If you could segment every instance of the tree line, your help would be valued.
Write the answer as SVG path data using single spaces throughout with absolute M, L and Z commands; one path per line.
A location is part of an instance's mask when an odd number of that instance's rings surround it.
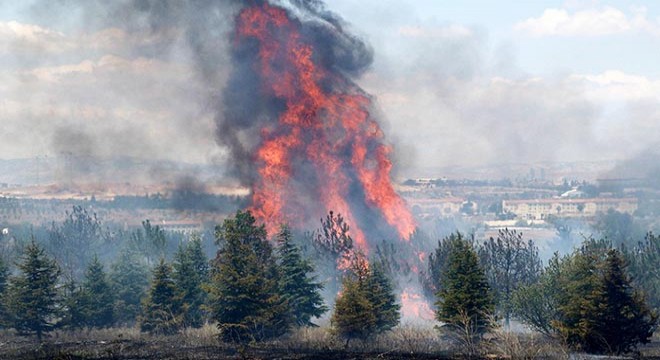
M 294 233 L 284 225 L 271 242 L 263 224 L 259 225 L 249 211 L 239 211 L 215 228 L 215 256 L 208 260 L 201 238 L 194 237 L 181 243 L 169 263 L 164 255 L 166 236 L 162 229 L 145 221 L 107 269 L 97 255 L 85 254 L 89 260 L 81 260 L 65 242 L 68 237 L 85 252 L 84 240 L 98 231 L 97 221 L 83 210 L 74 208 L 62 225 L 54 226 L 49 239 L 65 247 L 53 256 L 34 240 L 27 245 L 14 270 L 0 261 L 0 324 L 23 334 L 34 334 L 39 337 L 56 328 L 96 328 L 137 325 L 145 332 L 171 334 L 187 327 L 199 327 L 207 323 L 216 324 L 223 342 L 246 343 L 279 337 L 300 326 L 315 326 L 314 320 L 330 311 L 320 292 L 328 285 L 336 297 L 330 320 L 333 333 L 349 342 L 353 339 L 364 340 L 398 326 L 400 318 L 400 306 L 392 277 L 398 267 L 391 260 L 390 252 L 379 248 L 375 258 L 369 259 L 354 248 L 349 227 L 339 214 L 329 213 L 318 231 L 304 236 L 303 244 L 296 243 Z M 660 240 L 651 233 L 635 247 L 614 249 L 608 241 L 587 239 L 581 247 L 566 255 L 555 255 L 544 268 L 533 241 L 524 241 L 521 233 L 505 229 L 494 238 L 481 242 L 457 232 L 440 240 L 429 258 L 421 279 L 428 298 L 434 304 L 440 331 L 455 342 L 463 344 L 471 352 L 477 352 L 484 336 L 499 326 L 507 327 L 513 318 L 576 349 L 594 353 L 624 353 L 649 340 L 657 326 L 656 301 L 660 287 L 656 268 L 660 254 Z M 323 282 L 317 279 L 318 265 L 332 268 L 332 276 Z M 78 276 L 75 272 L 83 263 L 85 267 Z M 311 262 L 309 253 L 320 255 Z M 308 239 L 313 249 L 305 248 Z
M 315 326 L 312 320 L 329 311 L 320 293 L 324 286 L 315 279 L 313 264 L 304 257 L 289 228 L 284 225 L 276 236 L 276 246 L 268 240 L 264 225 L 257 225 L 252 213 L 239 211 L 216 229 L 217 255 L 211 260 L 206 259 L 199 236 L 180 245 L 171 264 L 161 257 L 149 274 L 147 266 L 138 253 L 130 249 L 121 252 L 108 272 L 97 256 L 93 256 L 79 282 L 63 276 L 61 265 L 33 240 L 27 245 L 12 275 L 6 263 L 0 263 L 0 324 L 25 335 L 35 334 L 39 339 L 54 329 L 97 328 L 137 324 L 142 331 L 169 335 L 187 327 L 199 327 L 206 323 L 216 323 L 223 341 L 241 343 L 259 341 L 280 336 L 299 326 Z M 345 271 L 343 293 L 332 317 L 335 332 L 348 340 L 388 330 L 399 323 L 399 309 L 391 281 L 380 266 L 368 266 L 365 257 L 357 253 Z M 353 300 L 358 300 L 367 316 L 355 324 Z
M 430 256 L 425 285 L 435 294 L 437 311 L 436 317 L 442 324 L 443 331 L 464 345 L 468 351 L 476 352 L 484 335 L 503 323 L 506 328 L 511 317 L 550 337 L 559 340 L 573 349 L 598 354 L 618 354 L 630 352 L 640 344 L 648 343 L 657 327 L 658 316 L 649 299 L 659 279 L 652 272 L 657 267 L 658 239 L 650 233 L 644 243 L 632 250 L 613 248 L 607 240 L 586 239 L 581 247 L 566 255 L 555 254 L 544 269 L 541 265 L 536 246 L 530 241 L 524 242 L 521 233 L 504 229 L 496 239 L 492 238 L 480 244 L 473 239 L 465 239 L 461 233 L 452 234 L 440 241 L 434 253 Z M 634 279 L 630 273 L 641 275 Z

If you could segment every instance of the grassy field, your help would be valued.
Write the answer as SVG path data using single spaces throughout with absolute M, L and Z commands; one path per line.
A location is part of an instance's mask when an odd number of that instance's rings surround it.
M 327 328 L 309 328 L 301 329 L 282 339 L 243 347 L 220 343 L 217 338 L 217 330 L 212 326 L 187 330 L 175 335 L 163 336 L 145 334 L 134 328 L 119 328 L 96 330 L 62 331 L 52 332 L 40 345 L 35 338 L 17 336 L 10 331 L 0 332 L 0 359 L 195 359 L 389 359 L 445 359 L 465 357 L 465 345 L 453 345 L 447 340 L 442 338 L 434 328 L 415 325 L 402 325 L 390 332 L 364 341 L 354 340 L 346 346 L 345 341 L 335 338 Z M 577 359 L 590 357 L 570 353 L 560 344 L 551 342 L 540 336 L 513 334 L 498 332 L 488 339 L 483 347 L 479 357 L 494 359 Z M 641 355 L 646 358 L 660 358 L 660 347 L 657 338 L 653 345 L 642 348 Z

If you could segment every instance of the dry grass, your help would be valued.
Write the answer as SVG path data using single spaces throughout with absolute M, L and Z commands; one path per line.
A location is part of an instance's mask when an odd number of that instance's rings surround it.
M 516 333 L 507 331 L 502 329 L 497 329 L 487 344 L 488 352 L 498 357 L 515 360 L 550 359 L 569 359 L 570 355 L 569 351 L 563 344 L 536 333 Z
M 175 335 L 168 336 L 143 333 L 136 328 L 85 329 L 75 330 L 60 330 L 49 333 L 41 344 L 33 337 L 21 337 L 10 331 L 0 332 L 0 359 L 50 359 L 54 358 L 71 359 L 131 359 L 135 358 L 150 359 L 166 358 L 171 359 L 189 358 L 194 359 L 208 359 L 217 358 L 219 353 L 232 352 L 230 348 L 219 343 L 215 326 L 207 325 L 199 329 L 187 329 Z
M 325 327 L 297 329 L 286 337 L 273 342 L 269 342 L 266 346 L 277 348 L 291 352 L 299 351 L 310 352 L 334 352 L 367 353 L 412 355 L 419 354 L 434 354 L 443 356 L 447 353 L 448 343 L 440 338 L 437 331 L 431 327 L 408 324 L 398 326 L 391 331 L 363 340 L 352 339 L 347 346 L 346 341 L 333 335 L 329 328 Z
M 344 359 L 348 358 L 365 359 L 433 359 L 465 357 L 469 354 L 445 339 L 429 324 L 403 324 L 388 332 L 363 341 L 353 340 L 346 349 L 344 341 L 334 336 L 327 327 L 297 329 L 283 338 L 242 348 L 219 342 L 216 326 L 207 325 L 199 329 L 187 329 L 175 335 L 165 336 L 142 333 L 136 328 L 86 329 L 71 331 L 55 331 L 40 345 L 35 338 L 17 336 L 13 331 L 0 331 L 0 359 L 197 359 L 201 360 L 214 359 Z M 481 343 L 480 353 L 482 357 L 514 360 L 541 359 L 581 359 L 580 355 L 571 353 L 563 346 L 540 335 L 515 333 L 498 330 Z M 641 353 L 646 357 L 658 356 L 660 348 L 656 342 L 643 348 Z

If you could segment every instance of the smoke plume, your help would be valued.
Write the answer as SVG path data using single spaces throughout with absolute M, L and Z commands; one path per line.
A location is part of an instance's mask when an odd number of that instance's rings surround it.
M 414 229 L 414 222 L 402 199 L 396 194 L 390 181 L 391 162 L 389 157 L 391 150 L 373 113 L 372 99 L 353 80 L 364 72 L 372 62 L 372 52 L 365 43 L 345 31 L 343 22 L 317 1 L 247 1 L 236 17 L 231 49 L 232 71 L 223 94 L 222 113 L 217 119 L 219 141 L 230 149 L 237 173 L 252 188 L 252 209 L 257 217 L 267 223 L 272 234 L 280 223 L 290 223 L 295 226 L 309 226 L 331 209 L 341 213 L 353 227 L 352 233 L 358 245 L 366 251 L 368 238 L 393 237 L 407 238 Z

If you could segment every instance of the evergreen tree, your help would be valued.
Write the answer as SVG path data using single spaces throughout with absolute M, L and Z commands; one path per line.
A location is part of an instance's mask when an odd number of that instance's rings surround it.
M 560 258 L 556 255 L 544 272 L 539 283 L 520 289 L 516 294 L 516 312 L 524 322 L 545 333 L 561 335 L 566 343 L 575 348 L 592 353 L 621 353 L 630 351 L 638 344 L 648 342 L 656 327 L 657 316 L 649 309 L 640 293 L 633 288 L 632 281 L 626 272 L 626 265 L 619 251 L 610 248 L 609 242 L 589 239 L 573 254 Z
M 10 315 L 10 325 L 21 334 L 36 334 L 40 341 L 43 334 L 52 330 L 56 324 L 56 320 L 58 316 L 58 300 L 57 285 L 61 270 L 55 261 L 47 256 L 42 248 L 33 241 L 26 247 L 22 260 L 18 265 L 19 275 L 10 278 L 6 299 L 8 311 Z
M 317 264 L 323 269 L 322 273 L 330 275 L 325 279 L 326 287 L 326 293 L 333 296 L 338 292 L 341 280 L 342 273 L 340 263 L 349 263 L 351 251 L 354 245 L 353 240 L 349 233 L 350 227 L 345 221 L 341 214 L 330 211 L 325 218 L 320 218 L 321 227 L 312 233 L 312 242 L 316 251 L 317 259 Z
M 473 342 L 478 339 L 493 326 L 492 320 L 494 308 L 493 297 L 484 272 L 479 264 L 477 255 L 470 243 L 464 240 L 457 240 L 448 255 L 447 262 L 447 267 L 442 277 L 443 286 L 437 294 L 437 307 L 436 318 L 453 332 L 457 333 L 461 332 L 463 336 L 468 336 L 462 340 Z
M 130 244 L 131 249 L 139 253 L 145 257 L 149 266 L 152 266 L 158 258 L 165 256 L 165 252 L 167 245 L 167 237 L 165 231 L 158 225 L 152 225 L 149 219 L 142 222 L 142 227 L 134 231 L 131 235 L 129 244 Z
M 156 333 L 169 334 L 176 332 L 182 323 L 179 317 L 180 310 L 177 295 L 178 290 L 172 278 L 172 268 L 161 258 L 160 262 L 153 271 L 153 277 L 147 298 L 144 299 L 142 316 L 140 318 L 140 330 Z
M 636 285 L 643 290 L 646 295 L 651 306 L 657 311 L 660 307 L 660 267 L 657 265 L 660 264 L 660 237 L 649 232 L 645 237 L 644 241 L 639 243 L 631 250 L 625 249 L 623 250 L 630 265 L 628 269 L 633 278 Z
M 120 252 L 118 259 L 112 266 L 110 278 L 113 292 L 115 296 L 115 319 L 118 324 L 125 325 L 133 325 L 141 311 L 141 299 L 145 296 L 147 287 L 149 286 L 149 274 L 148 270 L 137 255 L 129 250 L 124 250 Z
M 5 304 L 6 303 L 5 299 L 7 291 L 7 283 L 9 275 L 9 269 L 2 257 L 0 257 L 0 328 L 7 326 L 8 316 Z
M 442 277 L 447 268 L 449 255 L 453 250 L 455 246 L 465 240 L 460 232 L 456 232 L 438 241 L 438 245 L 434 252 L 429 255 L 428 268 L 428 274 L 422 278 L 422 284 L 426 293 L 429 297 L 434 296 L 441 290 L 443 285 L 442 281 Z
M 96 255 L 92 260 L 88 267 L 80 289 L 74 290 L 72 294 L 72 301 L 69 306 L 71 313 L 71 325 L 75 327 L 108 327 L 114 325 L 114 295 L 109 281 L 102 265 Z
M 78 281 L 82 276 L 90 260 L 92 255 L 103 240 L 103 234 L 101 224 L 95 213 L 89 213 L 86 209 L 81 206 L 73 206 L 72 211 L 67 211 L 65 220 L 61 224 L 53 222 L 49 234 L 48 249 L 55 257 L 64 270 L 65 277 Z
M 641 295 L 631 286 L 631 280 L 625 272 L 626 265 L 618 251 L 613 249 L 608 252 L 604 265 L 601 282 L 594 293 L 595 311 L 591 316 L 595 318 L 593 322 L 595 326 L 582 339 L 582 348 L 591 353 L 612 353 L 619 354 L 627 352 L 635 348 L 638 344 L 649 342 L 657 326 L 657 316 L 649 309 Z
M 387 276 L 383 263 L 377 262 L 370 266 L 361 252 L 354 252 L 351 261 L 350 266 L 342 281 L 342 290 L 336 301 L 332 322 L 334 332 L 347 340 L 347 344 L 352 338 L 364 339 L 375 333 L 387 331 L 398 324 L 400 317 L 400 306 L 396 302 L 396 298 L 390 280 Z
M 278 272 L 271 245 L 267 240 L 264 225 L 256 226 L 256 221 L 250 212 L 237 211 L 235 217 L 226 219 L 216 231 L 218 243 L 222 245 L 212 265 L 212 275 L 210 289 L 210 307 L 220 330 L 223 341 L 240 342 L 258 341 L 282 335 L 288 330 L 290 323 L 287 303 L 279 291 Z
M 9 268 L 6 263 L 2 257 L 0 257 L 0 296 L 5 293 L 6 288 L 9 275 Z
M 304 326 L 315 325 L 310 321 L 312 317 L 319 317 L 328 310 L 323 301 L 320 292 L 323 288 L 322 284 L 315 282 L 315 278 L 311 275 L 314 271 L 314 268 L 310 262 L 302 258 L 301 251 L 292 241 L 292 235 L 288 226 L 283 225 L 278 235 L 278 247 L 277 249 L 280 261 L 280 290 L 284 298 L 289 305 L 290 311 L 294 319 L 294 323 L 299 326 Z
M 342 283 L 342 291 L 337 298 L 332 319 L 332 326 L 335 333 L 346 340 L 346 347 L 352 338 L 365 339 L 373 334 L 377 329 L 377 319 L 374 313 L 374 308 L 358 278 L 351 276 L 345 276 Z
M 72 279 L 68 279 L 64 285 L 62 286 L 60 294 L 62 298 L 62 318 L 59 325 L 68 328 L 76 328 L 84 326 L 84 316 L 81 310 L 82 310 L 83 306 L 81 306 L 83 296 L 81 287 Z
M 599 263 L 605 259 L 606 252 L 610 247 L 607 242 L 588 239 L 583 244 L 567 261 L 566 267 L 559 280 L 561 290 L 558 295 L 558 301 L 559 319 L 555 321 L 553 326 L 569 345 L 578 346 L 590 342 L 590 338 L 597 335 L 598 320 L 596 315 L 597 305 L 597 292 L 601 279 Z
M 182 319 L 184 326 L 193 327 L 201 327 L 206 319 L 202 308 L 206 301 L 206 293 L 203 289 L 204 284 L 208 282 L 208 262 L 202 248 L 200 236 L 194 236 L 187 244 L 180 246 L 175 256 L 173 265 L 174 271 L 173 277 L 178 293 L 178 300 L 181 305 Z
M 601 213 L 596 217 L 596 221 L 593 227 L 599 234 L 601 238 L 606 239 L 611 242 L 616 246 L 627 245 L 634 245 L 634 239 L 640 239 L 644 236 L 644 232 L 639 224 L 631 214 L 619 212 L 613 209 L 609 209 L 606 213 Z
M 341 214 L 336 214 L 332 211 L 329 212 L 325 219 L 320 219 L 321 224 L 321 228 L 317 230 L 314 239 L 314 243 L 321 252 L 330 256 L 335 262 L 339 259 L 348 255 L 353 247 L 353 240 L 349 234 L 350 226 L 345 222 Z
M 400 317 L 400 310 L 401 306 L 397 303 L 397 299 L 394 293 L 392 284 L 384 269 L 384 265 L 380 262 L 374 262 L 369 268 L 369 272 L 365 284 L 365 290 L 367 298 L 372 305 L 375 318 L 375 327 L 378 332 L 387 331 L 399 324 Z

